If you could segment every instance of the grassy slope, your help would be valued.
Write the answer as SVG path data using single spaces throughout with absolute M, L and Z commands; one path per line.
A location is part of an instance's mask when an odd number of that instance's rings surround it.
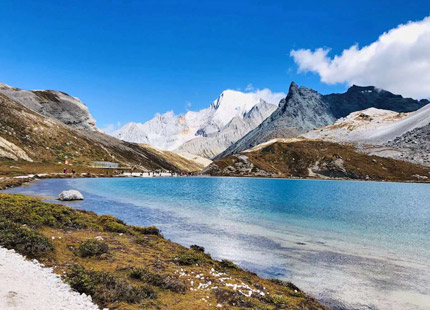
M 322 177 L 397 181 L 424 181 L 429 179 L 420 179 L 417 175 L 430 178 L 430 168 L 417 165 L 398 160 L 367 155 L 357 152 L 354 147 L 335 143 L 319 141 L 298 141 L 285 143 L 277 142 L 256 151 L 243 153 L 254 166 L 250 173 L 241 173 L 237 166 L 241 159 L 236 156 L 229 156 L 218 160 L 205 172 L 214 175 L 244 175 L 255 176 L 259 170 L 265 172 L 266 176 L 277 177 Z M 234 168 L 228 171 L 228 167 Z
M 0 136 L 24 150 L 33 161 L 54 164 L 68 160 L 76 166 L 88 166 L 94 161 L 107 161 L 118 162 L 123 166 L 134 166 L 153 170 L 158 169 L 175 170 L 181 170 L 174 159 L 166 157 L 151 149 L 143 148 L 136 144 L 125 142 L 102 133 L 79 130 L 75 130 L 53 119 L 49 119 L 22 106 L 4 95 L 0 94 Z M 188 165 L 181 162 L 181 166 L 192 167 L 192 161 Z
M 149 151 L 159 155 L 159 156 L 163 158 L 167 161 L 173 163 L 180 169 L 186 171 L 192 171 L 196 172 L 202 170 L 205 166 L 195 162 L 187 159 L 175 153 L 170 151 L 160 150 L 155 148 L 150 145 L 146 144 L 139 144 L 141 147 Z
M 60 274 L 74 289 L 91 295 L 94 301 L 102 307 L 113 309 L 217 309 L 218 304 L 222 305 L 222 309 L 327 309 L 308 297 L 291 283 L 261 279 L 252 273 L 244 271 L 227 261 L 216 261 L 198 249 L 191 250 L 163 238 L 156 228 L 142 228 L 129 226 L 110 216 L 98 216 L 94 213 L 76 210 L 64 206 L 46 203 L 34 198 L 18 195 L 0 194 L 0 245 L 14 249 L 30 258 L 36 258 L 48 266 L 53 266 L 56 273 Z M 250 298 L 245 296 L 238 290 L 247 293 L 250 288 L 254 290 Z M 235 290 L 227 283 L 245 286 Z M 207 288 L 198 288 L 200 284 L 209 284 Z

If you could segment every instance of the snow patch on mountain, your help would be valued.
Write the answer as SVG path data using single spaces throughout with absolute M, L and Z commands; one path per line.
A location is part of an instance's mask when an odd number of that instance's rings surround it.
M 216 159 L 232 154 L 240 152 L 275 138 L 293 138 L 319 127 L 333 124 L 338 119 L 346 116 L 353 112 L 363 110 L 372 107 L 400 112 L 410 112 L 418 110 L 430 102 L 427 100 L 415 100 L 411 98 L 405 98 L 387 91 L 370 86 L 365 87 L 353 85 L 344 93 L 336 94 L 322 95 L 311 89 L 304 87 L 299 87 L 292 81 L 287 97 L 281 101 L 277 110 L 256 128 L 240 139 L 231 146 L 225 151 L 216 157 Z
M 361 111 L 354 112 L 343 118 L 338 119 L 334 124 L 319 128 L 308 132 L 301 136 L 310 139 L 317 139 L 335 142 L 353 142 L 364 141 L 369 137 L 369 133 L 377 131 L 378 129 L 387 125 L 398 121 L 403 118 L 407 117 L 410 113 L 399 113 L 388 110 L 373 108 L 369 108 Z
M 258 91 L 245 93 L 233 90 L 225 90 L 217 99 L 212 102 L 208 108 L 197 111 L 190 111 L 182 115 L 175 115 L 172 111 L 162 114 L 158 114 L 152 119 L 144 123 L 129 123 L 112 133 L 113 136 L 129 142 L 142 143 L 149 144 L 155 147 L 166 150 L 173 150 L 177 149 L 186 142 L 199 137 L 209 137 L 215 135 L 220 132 L 236 117 L 243 118 L 258 104 L 263 103 L 276 104 L 275 100 L 279 100 L 286 94 L 280 93 L 273 93 L 269 90 Z M 183 152 L 188 152 L 192 153 L 192 149 L 184 149 Z
M 226 125 L 220 130 L 215 133 L 212 133 L 203 137 L 196 138 L 186 142 L 174 151 L 181 152 L 187 152 L 208 158 L 212 158 L 222 152 L 243 136 L 256 127 L 265 119 L 276 110 L 276 105 L 270 104 L 264 101 L 262 101 L 254 106 L 250 111 L 245 113 L 241 116 L 236 116 Z

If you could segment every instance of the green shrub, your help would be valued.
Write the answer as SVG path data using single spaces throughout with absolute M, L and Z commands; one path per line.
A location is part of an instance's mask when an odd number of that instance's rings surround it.
M 148 227 L 144 227 L 132 226 L 132 229 L 136 232 L 140 234 L 147 235 L 154 235 L 159 236 L 161 237 L 162 235 L 159 229 L 153 226 Z
M 84 257 L 86 257 L 99 256 L 103 254 L 108 253 L 109 249 L 108 245 L 105 243 L 95 239 L 90 239 L 86 241 L 81 243 L 79 247 L 78 252 L 79 256 Z
M 133 268 L 130 274 L 131 279 L 136 279 L 154 286 L 162 287 L 164 286 L 164 282 L 163 277 L 158 274 L 153 273 L 145 269 L 141 268 Z
M 122 221 L 112 216 L 108 215 L 103 215 L 98 218 L 99 223 L 102 225 L 105 231 L 121 233 L 125 233 L 129 230 L 128 229 L 125 223 Z
M 279 279 L 270 279 L 270 281 L 280 286 L 287 288 L 292 291 L 292 295 L 301 296 L 303 295 L 304 297 L 304 294 L 297 286 L 290 282 L 281 280 Z
M 39 227 L 46 226 L 63 229 L 69 228 L 76 229 L 83 229 L 87 228 L 94 229 L 98 229 L 102 228 L 96 223 L 96 217 L 95 213 L 76 210 L 60 205 L 45 203 L 36 198 L 28 197 L 20 195 L 8 195 L 0 194 L 0 219 L 6 219 L 16 223 L 25 224 L 32 227 Z
M 176 262 L 180 265 L 193 265 L 208 262 L 210 256 L 201 252 L 191 251 L 181 253 L 176 259 Z
M 196 244 L 192 245 L 191 244 L 190 249 L 191 249 L 195 251 L 204 253 L 205 252 L 205 248 L 201 246 L 195 245 Z
M 186 289 L 186 284 L 181 281 L 173 277 L 166 275 L 162 275 L 151 272 L 143 268 L 134 268 L 130 273 L 130 278 L 138 280 L 144 282 L 148 284 L 163 288 L 171 291 L 181 293 L 185 293 Z
M 239 267 L 231 261 L 226 259 L 224 259 L 220 261 L 220 266 L 225 268 L 238 269 L 239 269 Z
M 12 222 L 7 220 L 0 220 L 0 245 L 8 249 L 13 249 L 19 253 L 30 258 L 38 258 L 46 256 L 54 250 L 54 246 L 51 241 L 43 235 L 27 227 Z
M 108 273 L 85 269 L 79 265 L 74 265 L 66 277 L 67 281 L 73 289 L 82 294 L 83 293 L 90 295 L 95 303 L 102 307 L 106 307 L 108 304 L 116 302 L 138 303 L 147 298 L 157 298 L 154 290 L 146 286 L 134 286 L 128 281 Z

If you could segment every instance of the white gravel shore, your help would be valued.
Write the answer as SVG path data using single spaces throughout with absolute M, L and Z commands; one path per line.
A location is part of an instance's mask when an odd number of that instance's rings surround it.
M 86 310 L 99 309 L 91 300 L 89 296 L 80 294 L 71 290 L 70 286 L 62 282 L 61 278 L 53 272 L 51 268 L 44 268 L 36 261 L 29 261 L 19 254 L 11 250 L 0 247 L 0 309 L 29 310 Z

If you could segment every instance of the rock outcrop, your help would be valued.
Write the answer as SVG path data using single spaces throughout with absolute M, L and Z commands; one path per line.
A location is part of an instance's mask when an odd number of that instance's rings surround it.
M 75 190 L 68 190 L 66 191 L 62 191 L 59 195 L 58 199 L 62 201 L 66 201 L 83 200 L 84 198 L 83 196 L 79 191 Z
M 88 107 L 76 97 L 73 97 L 63 92 L 52 90 L 24 90 L 8 86 L 8 85 L 0 83 L 0 93 L 4 94 L 18 103 L 28 108 L 33 111 L 48 117 L 51 117 L 59 121 L 76 129 L 81 129 L 94 131 L 97 130 L 96 121 L 89 112 Z

